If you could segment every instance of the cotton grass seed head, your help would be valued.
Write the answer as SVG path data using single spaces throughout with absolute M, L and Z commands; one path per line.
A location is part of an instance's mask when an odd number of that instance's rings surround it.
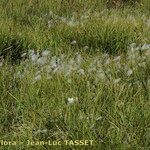
M 127 72 L 127 76 L 131 76 L 133 73 L 133 72 L 130 68 Z
M 50 52 L 47 50 L 46 50 L 42 52 L 42 56 L 45 57 L 47 57 L 48 56 Z
M 38 57 L 37 64 L 42 66 L 43 65 L 46 63 L 46 59 L 43 57 L 39 58 Z

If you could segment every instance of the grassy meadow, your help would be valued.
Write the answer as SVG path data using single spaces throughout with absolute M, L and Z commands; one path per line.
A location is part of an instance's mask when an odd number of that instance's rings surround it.
M 133 5 L 129 4 L 114 9 L 107 7 L 106 1 L 102 0 L 0 0 L 0 150 L 85 150 L 150 150 L 150 47 L 150 0 L 143 0 L 141 4 L 137 4 Z M 57 145 L 56 141 L 60 142 L 62 145 Z M 52 146 L 47 142 L 54 142 Z M 93 140 L 91 145 L 90 140 Z

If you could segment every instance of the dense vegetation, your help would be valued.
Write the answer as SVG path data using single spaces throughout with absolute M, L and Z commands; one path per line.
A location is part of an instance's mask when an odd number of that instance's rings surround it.
M 146 150 L 150 149 L 150 114 L 149 110 L 150 106 L 150 5 L 150 0 L 144 0 L 139 3 L 126 3 L 116 8 L 108 6 L 107 1 L 93 0 L 0 0 L 0 106 L 0 145 L 0 149 L 4 150 L 29 149 L 79 149 L 125 150 L 132 149 Z M 56 146 L 42 145 L 44 146 L 27 146 L 27 141 L 48 141 L 83 140 L 94 140 L 92 146 L 76 146 L 72 144 L 68 145 Z M 17 146 L 4 146 L 2 141 L 17 141 Z

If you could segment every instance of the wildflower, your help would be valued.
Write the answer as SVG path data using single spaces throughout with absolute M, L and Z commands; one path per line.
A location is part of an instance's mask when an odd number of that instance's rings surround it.
M 68 98 L 68 104 L 72 104 L 76 101 L 75 100 L 74 98 Z
M 68 102 L 69 106 L 71 104 L 73 104 L 78 101 L 78 100 L 77 96 L 76 98 L 68 98 Z

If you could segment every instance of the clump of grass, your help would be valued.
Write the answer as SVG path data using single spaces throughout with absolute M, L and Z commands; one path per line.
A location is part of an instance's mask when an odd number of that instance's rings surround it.
M 10 60 L 11 63 L 16 63 L 20 62 L 21 58 L 21 54 L 28 49 L 28 45 L 27 43 L 26 45 L 27 41 L 20 39 L 19 38 L 14 36 L 15 37 L 9 37 L 5 36 L 7 37 L 3 37 L 3 39 L 1 39 L 0 48 L 1 48 L 0 55 L 4 57 L 5 59 Z
M 63 40 L 68 43 L 72 43 L 70 42 L 74 40 L 78 43 L 76 43 L 77 47 L 82 48 L 85 46 L 91 47 L 89 48 L 93 50 L 98 49 L 99 49 L 104 52 L 113 53 L 124 52 L 129 44 L 135 42 L 140 42 L 140 40 L 143 37 L 139 37 L 139 35 L 141 28 L 141 24 L 136 24 L 136 25 L 126 19 L 119 18 L 115 17 L 106 19 L 105 17 L 99 18 L 98 18 L 90 19 L 81 24 L 74 27 L 69 27 L 59 26 L 60 29 L 57 29 L 62 31 L 60 35 Z

